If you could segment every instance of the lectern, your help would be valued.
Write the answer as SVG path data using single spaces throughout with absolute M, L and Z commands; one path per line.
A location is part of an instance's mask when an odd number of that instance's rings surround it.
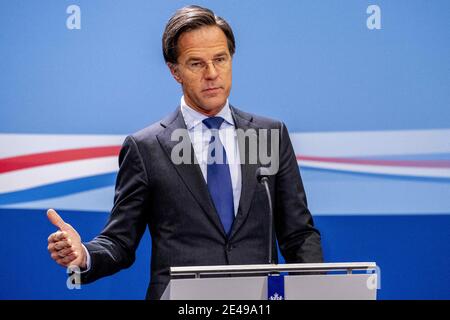
M 171 280 L 160 299 L 165 300 L 272 300 L 280 297 L 277 295 L 268 297 L 268 277 L 280 277 L 284 285 L 284 299 L 293 300 L 376 300 L 379 277 L 378 269 L 375 262 L 354 262 L 350 263 L 291 264 L 241 265 L 182 267 L 174 267 L 170 268 Z

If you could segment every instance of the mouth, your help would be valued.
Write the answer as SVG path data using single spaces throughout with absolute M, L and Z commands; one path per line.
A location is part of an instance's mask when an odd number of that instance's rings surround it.
M 212 88 L 207 88 L 203 90 L 201 90 L 205 93 L 215 93 L 219 92 L 222 88 L 220 87 L 210 87 Z

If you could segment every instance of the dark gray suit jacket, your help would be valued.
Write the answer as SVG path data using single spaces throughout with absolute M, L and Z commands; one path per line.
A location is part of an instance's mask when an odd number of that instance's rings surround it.
M 268 262 L 268 204 L 263 186 L 258 184 L 255 175 L 258 164 L 241 164 L 242 188 L 238 212 L 229 237 L 225 233 L 215 209 L 199 166 L 195 164 L 185 164 L 175 165 L 171 160 L 171 150 L 179 141 L 171 141 L 171 134 L 177 128 L 187 128 L 179 107 L 175 112 L 164 119 L 126 138 L 119 156 L 120 169 L 117 177 L 114 204 L 109 220 L 100 235 L 85 245 L 91 256 L 91 269 L 82 274 L 82 283 L 88 283 L 128 267 L 135 261 L 135 251 L 147 226 L 152 237 L 151 278 L 146 297 L 150 299 L 159 299 L 170 279 L 168 270 L 172 266 L 220 265 L 235 264 L 260 264 Z M 287 130 L 283 123 L 249 114 L 231 107 L 236 127 L 243 129 L 280 129 L 280 163 L 278 173 L 268 179 L 274 206 L 274 231 L 281 251 L 287 263 L 302 262 L 322 262 L 320 234 L 314 227 L 312 218 L 308 208 L 296 158 Z M 273 246 L 273 256 L 277 256 L 275 240 Z

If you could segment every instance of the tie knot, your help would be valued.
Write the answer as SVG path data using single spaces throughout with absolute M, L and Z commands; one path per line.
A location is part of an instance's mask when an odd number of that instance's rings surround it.
M 219 129 L 223 122 L 224 122 L 224 118 L 220 117 L 211 117 L 204 119 L 203 122 L 208 128 L 209 129 Z

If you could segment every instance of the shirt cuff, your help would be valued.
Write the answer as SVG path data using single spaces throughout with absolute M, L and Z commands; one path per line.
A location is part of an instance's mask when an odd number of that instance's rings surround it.
M 80 272 L 83 273 L 88 272 L 90 270 L 91 266 L 91 257 L 89 252 L 86 247 L 85 247 L 83 243 L 82 246 L 85 252 L 86 256 L 86 269 Z

